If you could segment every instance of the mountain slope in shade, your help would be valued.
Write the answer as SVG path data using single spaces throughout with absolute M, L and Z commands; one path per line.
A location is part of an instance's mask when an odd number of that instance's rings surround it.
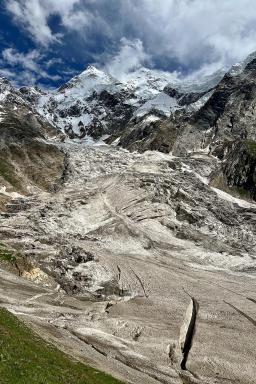
M 0 196 L 0 206 L 1 204 L 1 199 L 4 195 L 8 197 L 13 191 L 28 194 L 34 189 L 39 187 L 45 190 L 51 190 L 58 189 L 61 183 L 63 173 L 65 169 L 65 154 L 55 146 L 47 143 L 49 139 L 60 135 L 59 131 L 48 122 L 47 120 L 37 113 L 33 105 L 34 100 L 30 101 L 25 98 L 23 92 L 16 89 L 5 79 L 0 79 L 0 187 L 2 192 Z M 29 94 L 32 94 L 33 90 L 29 89 Z

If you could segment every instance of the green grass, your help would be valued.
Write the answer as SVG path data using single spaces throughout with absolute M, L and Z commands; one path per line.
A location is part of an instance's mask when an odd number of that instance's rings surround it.
M 47 343 L 31 331 L 20 321 L 6 310 L 0 307 L 0 383 L 3 384 L 121 384 L 121 382 L 109 376 L 83 364 L 73 360 L 53 346 Z
M 1 243 L 0 244 L 0 261 L 5 261 L 13 264 L 14 263 L 16 262 L 16 257 L 15 253 L 7 248 L 6 247 L 6 246 Z
M 250 155 L 254 158 L 256 158 L 256 142 L 252 141 L 246 141 L 248 152 L 249 150 Z
M 7 161 L 2 158 L 0 158 L 0 176 L 2 176 L 7 182 L 13 186 L 13 187 L 18 188 L 20 187 L 20 183 L 16 176 L 15 175 L 15 171 L 12 165 L 10 165 Z
M 250 191 L 247 190 L 242 187 L 234 187 L 234 191 L 238 193 L 238 196 L 244 199 L 250 199 L 251 195 L 250 197 Z

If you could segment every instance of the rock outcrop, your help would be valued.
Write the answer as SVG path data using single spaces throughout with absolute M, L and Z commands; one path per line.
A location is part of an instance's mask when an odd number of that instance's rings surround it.
M 5 186 L 8 191 L 18 191 L 26 194 L 30 192 L 30 188 L 37 187 L 47 190 L 54 190 L 60 186 L 66 164 L 65 154 L 54 145 L 50 144 L 46 141 L 57 136 L 61 137 L 59 132 L 47 121 L 37 114 L 32 105 L 24 99 L 22 93 L 12 87 L 7 80 L 3 80 L 0 84 L 2 95 L 0 102 L 0 175 L 1 185 Z

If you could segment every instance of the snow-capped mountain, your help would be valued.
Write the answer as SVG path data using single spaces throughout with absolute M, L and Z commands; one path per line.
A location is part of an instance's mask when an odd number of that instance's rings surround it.
M 86 70 L 79 75 L 75 77 L 55 91 L 46 94 L 38 97 L 37 110 L 54 125 L 73 138 L 77 137 L 82 138 L 88 135 L 95 137 L 99 137 L 109 132 L 114 123 L 117 126 L 127 121 L 131 117 L 133 108 L 129 103 L 129 99 L 131 99 L 133 90 L 127 85 L 119 82 L 109 75 L 91 66 L 89 66 Z
M 178 109 L 183 109 L 191 104 L 192 111 L 198 108 L 208 99 L 204 96 L 219 80 L 224 73 L 220 72 L 205 78 L 200 82 L 191 80 L 185 85 L 176 75 L 171 73 L 140 68 L 128 75 L 124 81 L 120 81 L 105 72 L 90 65 L 86 70 L 66 83 L 58 89 L 44 94 L 38 90 L 32 89 L 30 95 L 28 92 L 27 97 L 34 100 L 38 112 L 52 124 L 63 131 L 71 138 L 83 138 L 87 136 L 98 138 L 104 135 L 111 135 L 124 130 L 128 123 L 133 120 L 137 121 L 151 116 L 150 119 L 167 118 Z M 194 97 L 185 99 L 184 95 L 194 93 Z M 170 89 L 176 89 L 179 91 L 170 93 Z M 203 96 L 202 102 L 195 104 Z
M 176 155 L 187 155 L 198 151 L 211 152 L 223 160 L 229 155 L 233 159 L 233 140 L 255 140 L 254 123 L 254 61 L 255 53 L 243 62 L 227 71 L 223 69 L 200 79 L 189 78 L 181 80 L 174 74 L 140 68 L 126 76 L 125 80 L 119 81 L 104 71 L 91 66 L 54 91 L 42 91 L 36 87 L 32 88 L 23 87 L 19 90 L 15 88 L 5 79 L 1 80 L 1 99 L 0 103 L 1 121 L 5 118 L 7 110 L 23 107 L 22 115 L 31 114 L 43 127 L 39 130 L 43 136 L 55 128 L 55 134 L 62 133 L 70 139 L 102 139 L 106 142 L 137 151 L 156 150 L 167 153 L 172 152 Z M 254 197 L 253 182 L 246 179 L 246 187 Z M 244 164 L 251 164 L 252 158 L 251 153 Z M 247 171 L 251 181 L 254 171 Z M 245 148 L 252 148 L 242 144 L 239 153 Z M 235 185 L 234 175 L 229 177 Z
M 20 104 L 24 104 L 28 107 L 36 110 L 46 121 L 72 138 L 82 139 L 87 137 L 98 138 L 108 135 L 120 136 L 126 131 L 128 126 L 142 122 L 148 123 L 169 118 L 177 112 L 193 114 L 205 105 L 212 95 L 216 86 L 227 72 L 234 77 L 239 76 L 243 71 L 248 63 L 255 57 L 255 53 L 253 53 L 241 63 L 234 65 L 230 70 L 224 68 L 210 75 L 204 76 L 200 79 L 188 77 L 184 79 L 179 77 L 176 73 L 170 73 L 156 70 L 152 70 L 142 67 L 126 75 L 125 80 L 120 81 L 104 71 L 90 65 L 85 71 L 71 79 L 56 90 L 43 91 L 36 87 L 23 87 L 18 90 L 10 84 L 8 80 L 2 79 L 0 83 L 0 102 L 11 101 Z
M 0 104 L 3 109 L 3 105 L 9 103 L 20 104 L 25 105 L 29 105 L 29 100 L 27 103 L 27 100 L 23 97 L 21 92 L 11 84 L 9 80 L 5 78 L 0 78 Z M 29 88 L 29 92 L 30 94 L 33 90 Z

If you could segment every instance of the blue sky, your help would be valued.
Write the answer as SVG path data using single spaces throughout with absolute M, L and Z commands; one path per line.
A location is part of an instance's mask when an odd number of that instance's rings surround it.
M 18 85 L 37 84 L 44 87 L 56 87 L 84 69 L 89 63 L 105 69 L 118 78 L 123 79 L 128 72 L 142 65 L 154 69 L 176 72 L 177 76 L 197 76 L 210 73 L 224 66 L 228 66 L 243 59 L 250 53 L 256 50 L 256 13 L 255 0 L 112 0 L 0 0 L 0 76 L 5 76 Z

